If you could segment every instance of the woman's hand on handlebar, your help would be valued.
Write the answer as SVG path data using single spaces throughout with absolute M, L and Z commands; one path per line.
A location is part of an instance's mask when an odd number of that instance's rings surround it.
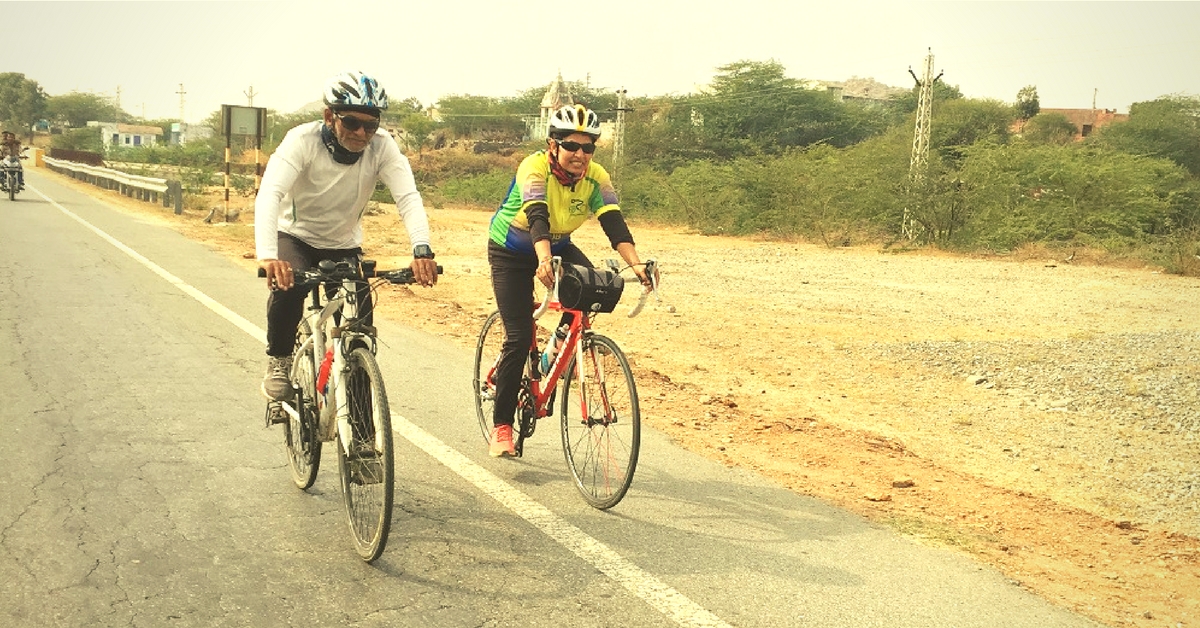
M 545 256 L 540 259 L 535 274 L 536 278 L 548 289 L 553 287 L 555 280 L 555 276 L 553 268 L 553 258 L 549 256 Z
M 660 276 L 657 264 L 650 262 L 646 264 L 632 266 L 633 271 L 647 291 L 654 289 L 658 284 L 660 280 Z M 646 269 L 650 270 L 649 274 Z
M 289 263 L 283 260 L 271 259 L 260 260 L 259 267 L 265 271 L 268 287 L 272 290 L 287 290 L 291 288 L 294 283 L 294 274 Z
M 414 282 L 420 285 L 428 287 L 432 286 L 437 283 L 438 273 L 437 265 L 434 259 L 418 258 L 414 258 L 410 266 L 413 273 L 413 278 Z

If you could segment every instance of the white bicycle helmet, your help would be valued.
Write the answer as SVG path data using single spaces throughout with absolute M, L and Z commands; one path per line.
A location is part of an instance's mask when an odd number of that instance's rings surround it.
M 548 135 L 552 138 L 560 138 L 575 133 L 584 133 L 590 135 L 595 140 L 600 137 L 600 124 L 598 116 L 594 111 L 588 109 L 582 104 L 564 106 L 555 111 L 549 120 Z
M 324 103 L 328 106 L 335 109 L 359 109 L 364 110 L 368 113 L 376 113 L 387 109 L 388 103 L 386 92 L 376 80 L 360 72 L 352 71 L 337 75 L 330 80 L 323 94 Z

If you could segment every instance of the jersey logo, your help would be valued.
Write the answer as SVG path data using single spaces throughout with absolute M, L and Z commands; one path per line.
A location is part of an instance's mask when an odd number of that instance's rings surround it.
M 574 198 L 570 199 L 569 213 L 573 216 L 578 216 L 585 215 L 586 211 L 583 200 Z

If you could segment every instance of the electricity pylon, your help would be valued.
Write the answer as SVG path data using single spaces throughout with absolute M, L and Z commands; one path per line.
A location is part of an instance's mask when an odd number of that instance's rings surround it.
M 915 184 L 923 180 L 928 163 L 933 93 L 933 84 L 942 76 L 933 77 L 934 58 L 930 49 L 926 59 L 922 78 L 918 79 L 910 67 L 909 71 L 919 88 L 917 111 L 912 152 L 910 160 L 910 184 Z M 906 204 L 902 221 L 902 233 L 905 238 L 910 240 L 914 238 L 915 234 L 909 209 Z

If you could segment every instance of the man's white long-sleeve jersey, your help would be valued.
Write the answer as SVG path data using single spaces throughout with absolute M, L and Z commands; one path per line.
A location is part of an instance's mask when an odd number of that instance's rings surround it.
M 278 255 L 278 232 L 287 233 L 318 249 L 346 249 L 360 247 L 362 243 L 361 220 L 378 180 L 388 186 L 413 246 L 430 244 L 428 219 L 408 161 L 391 137 L 383 130 L 377 131 L 357 162 L 351 165 L 336 163 L 322 141 L 322 121 L 299 125 L 289 131 L 268 163 L 255 204 L 255 232 L 257 259 L 276 259 Z

